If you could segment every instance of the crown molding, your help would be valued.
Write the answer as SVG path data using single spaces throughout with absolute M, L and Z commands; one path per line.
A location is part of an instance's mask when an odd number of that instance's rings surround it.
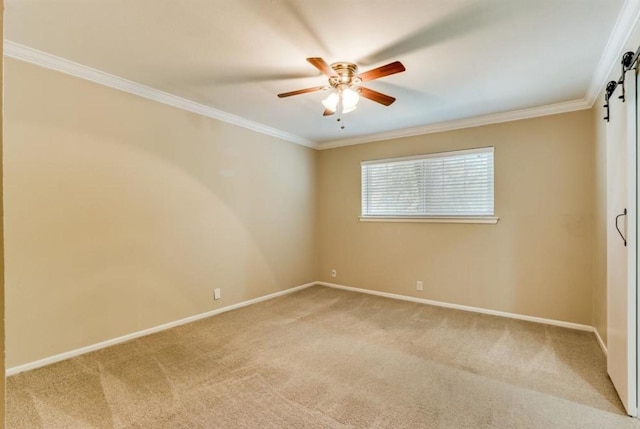
M 526 119 L 586 109 L 591 108 L 591 103 L 585 99 L 579 99 L 555 104 L 500 113 L 480 116 L 410 128 L 364 136 L 321 142 L 317 144 L 319 150 L 329 149 L 344 146 L 354 145 L 378 141 L 436 133 L 461 129 Z
M 229 123 L 304 146 L 320 150 L 379 141 L 455 130 L 556 114 L 591 108 L 602 90 L 622 54 L 624 48 L 637 26 L 640 16 L 640 0 L 626 0 L 618 17 L 584 98 L 555 104 L 469 118 L 356 137 L 318 142 L 233 115 L 187 99 L 180 97 L 86 66 L 8 40 L 4 41 L 4 56 L 37 65 L 110 87 L 197 114 Z
M 625 47 L 638 24 L 640 16 L 640 0 L 626 0 L 614 25 L 613 30 L 605 47 L 605 49 L 590 83 L 585 99 L 589 101 L 590 107 L 592 106 L 601 92 L 612 73 L 616 65 L 620 65 L 620 61 Z
M 205 105 L 141 84 L 41 51 L 4 39 L 4 56 L 60 72 L 135 95 L 207 117 L 249 129 L 257 132 L 311 148 L 317 149 L 317 144 L 311 140 L 221 111 Z

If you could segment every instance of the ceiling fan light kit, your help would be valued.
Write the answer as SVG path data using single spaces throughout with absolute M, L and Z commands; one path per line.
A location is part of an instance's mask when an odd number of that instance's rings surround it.
M 356 64 L 349 62 L 337 62 L 329 65 L 320 57 L 311 57 L 306 60 L 328 77 L 328 85 L 304 89 L 278 94 L 279 98 L 330 89 L 332 90 L 331 94 L 321 102 L 325 108 L 322 116 L 329 116 L 335 113 L 344 114 L 351 112 L 356 109 L 361 96 L 388 107 L 394 102 L 395 98 L 361 86 L 362 82 L 369 81 L 405 71 L 405 67 L 398 61 L 358 74 L 358 68 Z M 337 122 L 342 121 L 339 116 Z M 344 124 L 340 127 L 344 129 Z
M 347 113 L 351 112 L 357 108 L 357 104 L 360 98 L 359 93 L 356 88 L 355 90 L 348 87 L 338 88 L 322 101 L 322 103 L 328 112 L 334 113 L 339 110 L 342 113 Z

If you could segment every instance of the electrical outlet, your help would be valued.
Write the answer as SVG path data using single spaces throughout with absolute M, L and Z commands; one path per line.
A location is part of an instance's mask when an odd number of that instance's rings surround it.
M 336 276 L 337 278 L 337 271 L 334 269 L 332 269 L 331 273 L 331 277 L 335 278 Z
M 214 300 L 217 300 L 221 298 L 221 292 L 220 288 L 216 288 L 215 290 L 214 288 Z
M 416 290 L 421 291 L 423 290 L 423 282 L 421 281 L 417 281 L 416 286 Z

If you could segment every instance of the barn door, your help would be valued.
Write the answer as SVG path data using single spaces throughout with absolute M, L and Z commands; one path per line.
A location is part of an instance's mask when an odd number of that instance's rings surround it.
M 636 94 L 637 80 L 636 70 L 627 71 L 625 86 L 626 99 L 624 103 L 616 97 L 622 93 L 622 88 L 618 88 L 610 104 L 610 120 L 607 126 L 607 212 L 608 216 L 607 239 L 607 313 L 608 336 L 607 345 L 608 352 L 607 369 L 610 377 L 628 413 L 633 416 L 637 415 L 637 342 L 636 338 L 637 330 L 636 231 L 636 212 L 637 166 L 636 150 L 637 98 Z

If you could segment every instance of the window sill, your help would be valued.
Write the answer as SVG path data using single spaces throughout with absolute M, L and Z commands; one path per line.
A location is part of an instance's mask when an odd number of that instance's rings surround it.
M 438 223 L 455 223 L 478 224 L 496 224 L 500 217 L 490 216 L 455 216 L 445 217 L 447 216 L 439 217 L 416 217 L 370 216 L 360 216 L 359 219 L 362 222 L 415 222 Z

